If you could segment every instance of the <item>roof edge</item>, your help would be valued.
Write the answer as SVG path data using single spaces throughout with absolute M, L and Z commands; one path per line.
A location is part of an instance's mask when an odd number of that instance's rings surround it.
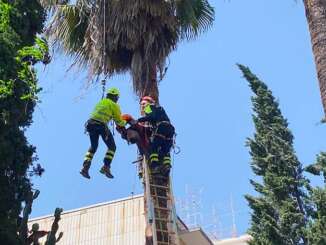
M 197 231 L 201 233 L 206 240 L 212 245 L 214 245 L 214 243 L 213 242 L 203 230 L 201 227 L 197 227 L 199 228 L 193 228 L 186 231 L 181 232 L 180 234 L 184 234 L 193 232 L 197 232 Z
M 144 194 L 137 194 L 139 195 L 135 195 L 127 197 L 114 200 L 106 202 L 99 203 L 91 205 L 78 208 L 69 210 L 63 212 L 62 215 L 67 214 L 74 212 L 80 211 L 84 209 L 96 208 L 97 207 L 106 205 L 111 204 L 112 204 L 129 200 L 136 199 L 143 197 L 144 197 Z M 53 217 L 52 213 L 51 215 L 46 215 L 33 218 L 28 220 L 30 222 L 39 220 L 47 218 Z

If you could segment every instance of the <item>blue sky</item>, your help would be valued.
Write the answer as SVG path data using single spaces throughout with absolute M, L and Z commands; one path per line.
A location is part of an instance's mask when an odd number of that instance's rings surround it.
M 253 192 L 248 179 L 254 177 L 249 165 L 250 159 L 245 143 L 246 139 L 253 134 L 253 124 L 251 118 L 251 91 L 236 66 L 238 62 L 249 66 L 270 88 L 279 100 L 283 114 L 288 120 L 295 139 L 295 148 L 302 163 L 308 164 L 313 162 L 317 153 L 326 148 L 326 143 L 323 139 L 326 132 L 325 126 L 317 124 L 323 116 L 309 34 L 302 1 L 266 0 L 234 1 L 216 0 L 211 2 L 216 11 L 216 20 L 212 29 L 195 41 L 180 44 L 178 48 L 170 57 L 170 64 L 167 76 L 160 86 L 161 103 L 166 109 L 178 132 L 177 143 L 181 148 L 181 153 L 174 156 L 173 178 L 175 195 L 183 200 L 186 196 L 185 187 L 195 190 L 201 189 L 202 210 L 206 224 L 211 223 L 206 215 L 211 212 L 213 204 L 217 209 L 217 213 L 225 236 L 231 225 L 230 207 L 230 196 L 233 197 L 237 229 L 240 234 L 246 231 L 250 219 L 249 210 L 243 196 Z M 110 182 L 98 173 L 105 150 L 104 143 L 99 147 L 90 172 L 92 179 L 88 181 L 79 175 L 83 157 L 89 145 L 88 136 L 84 134 L 84 124 L 101 94 L 101 86 L 93 86 L 85 90 L 85 72 L 77 70 L 66 71 L 72 61 L 57 52 L 50 66 L 39 68 L 40 85 L 45 89 L 41 95 L 42 102 L 36 109 L 34 115 L 34 123 L 27 132 L 30 142 L 36 146 L 40 163 L 47 169 L 43 177 L 34 179 L 35 187 L 41 190 L 41 194 L 34 205 L 32 217 L 52 213 L 57 205 L 67 210 L 128 196 L 133 192 L 142 193 L 141 185 L 136 175 L 135 166 L 130 163 L 136 158 L 134 145 L 129 146 L 116 135 L 117 152 L 112 171 L 116 178 Z M 133 93 L 129 75 L 119 75 L 109 81 L 109 85 L 118 87 L 121 91 L 120 105 L 123 111 L 138 117 L 138 108 L 137 99 Z

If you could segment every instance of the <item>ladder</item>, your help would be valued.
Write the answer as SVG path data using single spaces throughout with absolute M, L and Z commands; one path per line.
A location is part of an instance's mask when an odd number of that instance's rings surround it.
M 173 193 L 172 188 L 172 181 L 171 177 L 166 177 L 159 175 L 152 175 L 148 166 L 145 156 L 139 167 L 142 169 L 142 175 L 144 188 L 145 198 L 145 211 L 147 224 L 146 231 L 146 245 L 180 245 L 179 241 L 177 225 L 177 217 L 176 213 Z

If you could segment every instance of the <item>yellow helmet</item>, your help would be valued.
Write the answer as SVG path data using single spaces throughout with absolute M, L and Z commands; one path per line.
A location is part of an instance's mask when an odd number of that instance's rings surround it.
M 107 90 L 107 94 L 114 95 L 114 96 L 118 96 L 119 98 L 120 94 L 120 93 L 118 89 L 113 87 L 114 88 L 111 88 Z

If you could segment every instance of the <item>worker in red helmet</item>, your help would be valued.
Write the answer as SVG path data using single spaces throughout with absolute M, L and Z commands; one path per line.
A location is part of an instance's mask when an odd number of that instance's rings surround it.
M 149 159 L 150 167 L 153 173 L 159 172 L 163 174 L 168 176 L 170 171 L 171 166 L 171 162 L 170 151 L 173 145 L 173 139 L 175 134 L 175 130 L 167 114 L 162 106 L 157 105 L 155 101 L 152 97 L 148 96 L 143 96 L 140 102 L 142 110 L 143 110 L 144 116 L 138 119 L 137 122 L 141 123 L 146 122 L 150 123 L 153 128 L 153 132 L 152 137 L 150 144 L 149 151 Z M 161 158 L 162 165 L 159 164 Z

